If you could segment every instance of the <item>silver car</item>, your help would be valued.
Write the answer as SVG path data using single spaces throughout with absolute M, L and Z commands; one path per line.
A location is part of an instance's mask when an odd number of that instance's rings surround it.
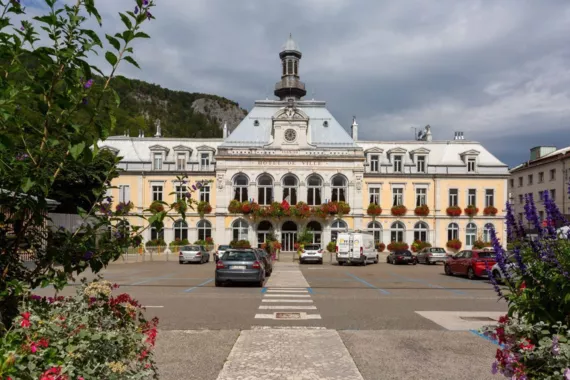
M 192 263 L 204 263 L 209 262 L 210 258 L 210 254 L 206 250 L 204 246 L 196 245 L 190 245 L 181 247 L 179 255 L 179 264 Z
M 262 287 L 266 278 L 266 274 L 263 261 L 258 253 L 251 249 L 232 249 L 225 252 L 216 264 L 215 279 L 215 286 L 217 287 L 229 282 L 235 283 L 242 282 L 246 282 L 255 283 L 257 286 Z
M 447 259 L 448 255 L 445 249 L 437 247 L 429 247 L 423 249 L 417 253 L 416 258 L 419 263 L 430 264 L 435 264 L 439 262 L 445 263 Z

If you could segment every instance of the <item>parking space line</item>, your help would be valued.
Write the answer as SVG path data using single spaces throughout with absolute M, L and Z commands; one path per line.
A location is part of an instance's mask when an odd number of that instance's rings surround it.
M 148 279 L 130 284 L 126 286 L 135 286 L 144 284 L 152 282 L 157 280 L 166 279 L 171 277 L 175 275 L 174 274 L 170 274 L 165 276 L 148 278 Z
M 348 272 L 346 272 L 346 274 L 352 277 L 359 282 L 367 286 L 378 290 L 384 294 L 388 295 L 391 293 L 387 291 L 387 290 L 379 288 L 356 276 Z
M 201 287 L 215 280 L 213 279 L 215 278 L 211 278 L 206 281 L 205 281 L 198 285 L 184 290 L 183 292 L 191 292 L 196 289 Z
M 419 283 L 424 284 L 431 288 L 438 289 L 439 289 L 452 292 L 459 295 L 467 295 L 467 293 L 458 290 L 446 288 L 446 287 L 440 285 L 436 285 L 429 283 L 426 281 L 419 279 L 413 279 L 398 275 L 391 273 L 390 275 L 397 278 L 407 281 L 415 283 Z

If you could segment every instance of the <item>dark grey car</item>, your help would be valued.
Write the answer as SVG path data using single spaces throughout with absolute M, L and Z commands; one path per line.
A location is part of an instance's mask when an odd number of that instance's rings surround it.
M 216 264 L 215 279 L 215 286 L 220 286 L 228 282 L 248 282 L 255 283 L 258 287 L 263 287 L 266 276 L 263 260 L 255 250 L 245 250 L 233 249 L 225 252 Z

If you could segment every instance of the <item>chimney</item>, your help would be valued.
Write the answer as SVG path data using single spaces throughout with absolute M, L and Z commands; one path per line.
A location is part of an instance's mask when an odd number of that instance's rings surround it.
M 353 122 L 351 127 L 352 137 L 353 140 L 356 141 L 358 140 L 358 125 L 356 122 L 356 118 L 357 117 L 353 116 Z
M 454 135 L 454 140 L 464 140 L 464 133 L 460 131 L 456 131 Z
M 227 122 L 224 122 L 223 131 L 223 139 L 226 139 L 228 136 L 228 131 Z
M 431 127 L 430 125 L 426 125 L 425 130 L 424 136 L 424 140 L 430 142 L 432 141 Z
M 160 120 L 157 120 L 156 123 L 156 133 L 154 137 L 160 137 L 158 138 L 162 137 L 161 131 Z M 144 135 L 143 136 L 144 138 Z

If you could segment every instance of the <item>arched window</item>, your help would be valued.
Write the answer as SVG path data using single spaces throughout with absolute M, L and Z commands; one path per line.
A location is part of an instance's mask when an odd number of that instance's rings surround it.
M 233 185 L 234 187 L 234 200 L 241 202 L 248 201 L 248 188 L 249 180 L 244 174 L 238 174 L 234 179 Z
M 493 229 L 494 229 L 494 225 L 491 223 L 486 223 L 483 230 L 483 241 L 487 243 L 490 243 L 491 241 L 491 235 L 490 230 Z
M 294 75 L 298 75 L 296 76 L 300 75 L 298 73 L 298 62 L 296 59 L 294 62 Z
M 151 240 L 157 240 L 164 241 L 164 229 L 162 229 L 159 231 L 155 228 L 157 227 L 152 227 L 151 230 Z
M 454 223 L 450 223 L 447 230 L 448 230 L 448 241 L 450 240 L 459 239 L 459 228 L 458 224 Z
M 283 178 L 282 184 L 283 186 L 283 200 L 286 200 L 289 204 L 294 205 L 297 203 L 297 192 L 298 182 L 296 177 L 292 175 L 288 175 Z
M 282 74 L 283 76 L 286 75 L 286 65 L 285 61 L 282 61 L 282 69 L 283 67 Z
M 342 220 L 338 219 L 333 222 L 331 226 L 331 241 L 337 241 L 338 235 L 341 232 L 345 232 L 347 229 L 347 223 Z
M 340 175 L 337 175 L 332 178 L 331 184 L 332 192 L 332 201 L 340 202 L 341 201 L 346 202 L 347 190 L 347 181 L 345 177 Z
M 288 60 L 287 62 L 288 70 L 288 74 L 291 75 L 293 74 L 293 64 L 292 60 Z
M 245 220 L 241 219 L 236 219 L 232 224 L 232 232 L 233 240 L 237 241 L 242 240 L 248 240 L 248 224 Z
M 313 241 L 311 241 L 315 244 L 321 244 L 322 240 L 321 238 L 322 232 L 322 227 L 320 223 L 315 221 L 312 221 L 307 224 L 307 229 L 313 236 Z
M 174 234 L 175 240 L 187 240 L 188 238 L 188 226 L 186 222 L 182 220 L 179 220 L 174 223 Z
M 257 229 L 257 233 L 258 247 L 260 248 L 262 244 L 266 241 L 268 235 L 272 233 L 273 226 L 272 225 L 269 221 L 261 221 L 258 226 Z
M 473 223 L 469 223 L 466 227 L 466 246 L 472 247 L 476 239 L 477 233 L 477 226 Z
M 415 224 L 414 229 L 414 241 L 418 240 L 423 242 L 427 242 L 428 240 L 428 232 L 429 228 L 427 224 L 424 222 L 419 222 Z
M 368 225 L 368 231 L 373 233 L 375 244 L 381 243 L 382 241 L 382 227 L 380 223 L 378 222 L 370 222 Z
M 212 233 L 211 223 L 209 221 L 205 220 L 200 220 L 197 225 L 198 233 L 198 240 L 207 240 L 205 239 L 211 237 Z
M 307 194 L 307 204 L 313 206 L 317 205 L 321 205 L 322 201 L 322 180 L 319 176 L 315 175 L 311 175 L 307 180 L 308 191 Z
M 258 203 L 261 205 L 270 205 L 273 201 L 273 180 L 269 175 L 265 174 L 260 176 L 258 180 Z
M 391 242 L 404 242 L 405 226 L 402 222 L 394 222 L 391 227 Z

